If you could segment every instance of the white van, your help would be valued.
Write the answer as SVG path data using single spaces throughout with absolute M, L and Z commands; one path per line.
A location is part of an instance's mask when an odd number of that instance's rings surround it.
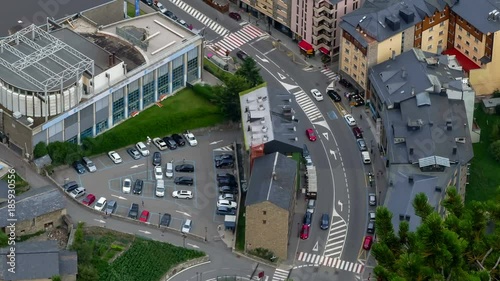
M 173 176 L 173 164 L 172 162 L 168 162 L 166 165 L 165 170 L 165 176 L 168 178 L 172 178 Z
M 370 164 L 371 162 L 371 160 L 370 155 L 368 151 L 364 151 L 362 152 L 361 152 L 364 165 L 365 164 Z
M 164 197 L 165 193 L 165 189 L 164 180 L 157 180 L 156 182 L 155 195 L 158 197 Z

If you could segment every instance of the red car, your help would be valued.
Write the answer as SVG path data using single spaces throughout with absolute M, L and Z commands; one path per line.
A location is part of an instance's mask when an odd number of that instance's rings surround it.
M 146 210 L 143 210 L 139 219 L 142 222 L 147 222 L 149 218 L 150 212 Z
M 306 129 L 306 134 L 309 140 L 313 142 L 317 140 L 317 138 L 315 134 L 313 129 L 309 128 L 310 129 Z
M 88 194 L 82 201 L 83 204 L 87 206 L 93 205 L 92 204 L 96 199 L 96 197 L 92 194 Z
M 370 250 L 371 246 L 373 242 L 373 236 L 366 236 L 363 243 L 363 249 L 366 250 Z
M 303 240 L 305 240 L 309 238 L 310 226 L 306 224 L 303 224 L 300 234 L 300 238 Z
M 241 15 L 239 13 L 235 12 L 230 12 L 229 15 L 230 18 L 232 18 L 237 21 L 241 20 Z
M 362 132 L 360 128 L 356 126 L 357 127 L 353 127 L 352 129 L 354 136 L 358 139 L 363 138 Z

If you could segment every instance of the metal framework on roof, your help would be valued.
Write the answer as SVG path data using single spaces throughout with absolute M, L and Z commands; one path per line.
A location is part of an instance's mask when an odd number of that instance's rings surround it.
M 83 72 L 88 71 L 93 77 L 94 73 L 94 61 L 47 32 L 33 24 L 11 35 L 0 39 L 0 48 L 1 52 L 8 51 L 19 59 L 12 63 L 0 57 L 0 64 L 32 84 L 42 92 L 46 92 L 54 89 L 58 86 L 62 88 L 63 83 L 71 79 L 78 78 Z M 46 80 L 41 81 L 33 77 L 25 71 L 27 67 L 32 67 L 49 76 Z M 48 58 L 65 69 L 57 73 L 43 65 L 40 61 Z M 67 62 L 56 54 L 59 50 L 64 50 L 73 56 L 78 62 L 74 64 Z M 13 47 L 13 46 L 23 43 L 35 50 L 29 54 L 24 53 Z M 46 45 L 40 45 L 35 41 L 41 41 L 42 39 L 49 43 Z
M 442 157 L 438 156 L 428 156 L 430 157 L 420 158 L 419 161 L 419 167 L 421 168 L 431 166 L 435 166 L 437 165 L 445 167 L 450 167 L 450 160 L 447 158 Z

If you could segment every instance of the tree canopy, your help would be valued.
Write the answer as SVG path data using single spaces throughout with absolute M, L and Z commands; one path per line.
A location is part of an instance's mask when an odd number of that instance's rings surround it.
M 240 68 L 236 71 L 235 75 L 244 77 L 248 84 L 250 88 L 254 87 L 263 83 L 264 81 L 262 77 L 259 72 L 260 70 L 257 65 L 257 64 L 253 58 L 249 57 L 243 61 L 243 63 Z
M 500 276 L 499 264 L 500 260 L 500 227 L 493 227 L 500 216 L 500 188 L 496 197 L 487 202 L 474 202 L 471 206 L 466 208 L 460 195 L 454 187 L 447 188 L 445 199 L 441 202 L 447 215 L 443 218 L 429 203 L 426 196 L 422 193 L 415 196 L 413 204 L 416 213 L 422 220 L 415 232 L 409 232 L 409 222 L 401 221 L 397 234 L 393 227 L 392 215 L 386 207 L 378 207 L 376 215 L 376 227 L 377 241 L 372 248 L 372 252 L 378 264 L 373 271 L 379 280 L 387 281 L 420 280 L 462 280 L 481 281 L 498 280 Z

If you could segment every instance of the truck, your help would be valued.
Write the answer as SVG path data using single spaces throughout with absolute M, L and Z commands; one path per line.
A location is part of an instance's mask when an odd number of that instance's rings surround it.
M 215 65 L 216 65 L 226 71 L 228 71 L 229 67 L 228 63 L 226 61 L 219 57 L 215 55 L 214 55 L 209 58 Z
M 306 192 L 306 198 L 309 199 L 316 199 L 317 197 L 317 175 L 315 166 L 306 166 L 306 175 L 305 173 L 306 181 L 306 187 L 307 185 Z
M 156 182 L 155 195 L 158 197 L 164 197 L 165 193 L 165 187 L 164 180 L 157 180 Z

